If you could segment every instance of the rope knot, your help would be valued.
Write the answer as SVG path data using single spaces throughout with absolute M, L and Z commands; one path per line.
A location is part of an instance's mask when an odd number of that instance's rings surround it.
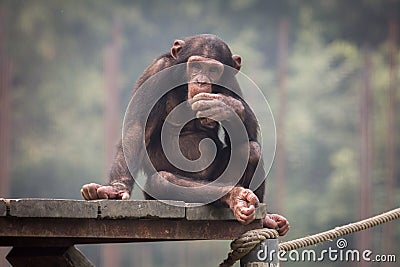
M 232 266 L 235 262 L 243 257 L 251 251 L 255 247 L 261 242 L 266 239 L 274 239 L 279 236 L 278 232 L 273 229 L 264 228 L 260 229 L 250 230 L 242 235 L 237 239 L 231 242 L 230 246 L 232 251 L 228 255 L 227 259 L 226 259 L 218 266 L 223 267 L 227 267 Z

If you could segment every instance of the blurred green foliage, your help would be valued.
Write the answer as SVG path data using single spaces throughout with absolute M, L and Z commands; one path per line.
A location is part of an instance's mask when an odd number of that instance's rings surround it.
M 243 56 L 243 72 L 252 78 L 263 91 L 276 116 L 279 104 L 277 79 L 278 29 L 280 19 L 287 18 L 289 22 L 289 45 L 287 83 L 286 145 L 288 158 L 285 196 L 276 195 L 276 176 L 274 166 L 269 175 L 266 201 L 271 210 L 275 210 L 278 197 L 284 199 L 284 210 L 277 211 L 286 216 L 292 225 L 286 240 L 310 234 L 359 219 L 360 184 L 366 177 L 359 177 L 360 144 L 359 135 L 361 75 L 366 47 L 372 59 L 371 86 L 373 101 L 371 115 L 373 154 L 371 177 L 373 194 L 371 215 L 394 208 L 400 201 L 399 169 L 393 190 L 395 197 L 395 205 L 389 208 L 385 202 L 387 99 L 389 82 L 388 24 L 392 17 L 400 18 L 400 2 L 375 0 L 337 1 L 332 0 L 268 1 L 257 0 L 245 1 L 163 1 L 159 0 L 133 1 L 67 1 L 55 0 L 17 1 L 2 0 L 0 8 L 6 11 L 7 52 L 13 63 L 11 139 L 11 182 L 10 195 L 1 197 L 19 198 L 24 197 L 80 198 L 80 186 L 90 181 L 102 182 L 109 166 L 105 166 L 105 140 L 104 111 L 105 101 L 103 69 L 104 49 L 110 41 L 113 22 L 116 18 L 122 25 L 121 91 L 121 120 L 135 81 L 153 58 L 168 50 L 174 39 L 201 33 L 217 34 L 229 44 L 234 52 Z M 228 242 L 204 242 L 116 245 L 120 252 L 120 266 L 215 266 L 224 258 L 228 248 Z M 89 246 L 83 248 L 96 264 L 100 265 L 99 246 Z M 381 228 L 372 229 L 374 236 L 374 253 L 380 252 L 382 243 Z M 383 253 L 397 253 L 400 245 L 400 226 L 395 222 L 394 249 Z M 285 266 L 319 266 L 320 263 L 286 263 Z M 400 143 L 396 142 L 396 166 L 400 165 Z M 331 266 L 345 266 L 346 263 L 326 263 Z M 400 131 L 400 119 L 397 115 L 397 136 Z M 347 241 L 353 241 L 354 236 L 350 236 Z

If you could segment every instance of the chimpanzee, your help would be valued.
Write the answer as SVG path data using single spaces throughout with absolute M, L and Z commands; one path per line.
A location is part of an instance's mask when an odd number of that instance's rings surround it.
M 170 51 L 155 59 L 139 79 L 133 91 L 134 106 L 132 119 L 125 121 L 126 125 L 109 177 L 109 183 L 102 185 L 92 183 L 84 185 L 80 191 L 85 200 L 102 199 L 129 199 L 137 172 L 142 169 L 147 177 L 144 192 L 146 199 L 166 199 L 205 203 L 214 202 L 229 206 L 240 223 L 247 224 L 255 219 L 255 209 L 264 196 L 265 186 L 265 174 L 258 137 L 258 122 L 252 110 L 244 100 L 235 75 L 241 68 L 241 57 L 232 54 L 227 44 L 215 35 L 202 34 L 179 40 L 175 40 Z M 176 137 L 176 145 L 169 154 L 174 156 L 180 154 L 187 160 L 195 164 L 194 169 L 180 167 L 170 162 L 163 143 L 163 136 L 167 136 L 164 143 L 171 144 Z M 282 236 L 289 230 L 289 223 L 284 217 L 270 213 L 263 221 L 265 227 L 276 228 Z M 159 92 L 161 88 L 172 81 L 178 81 L 177 85 L 164 93 Z M 253 191 L 248 188 L 253 178 L 261 181 L 259 187 Z M 240 125 L 244 127 L 245 137 L 235 137 L 236 128 Z M 193 119 L 181 122 L 178 116 L 193 113 Z M 184 74 L 173 70 L 174 66 L 184 66 Z M 183 105 L 185 111 L 173 113 L 173 110 Z M 203 144 L 204 139 L 212 140 L 212 145 Z M 240 161 L 245 161 L 244 170 L 239 169 Z M 163 127 L 173 129 L 177 127 L 179 131 L 168 130 L 164 133 Z M 149 109 L 148 101 L 156 101 Z

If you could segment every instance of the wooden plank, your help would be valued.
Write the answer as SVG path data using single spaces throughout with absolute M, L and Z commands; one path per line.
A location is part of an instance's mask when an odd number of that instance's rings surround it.
M 88 266 L 92 266 L 80 252 L 70 247 L 76 244 L 91 244 L 162 241 L 175 240 L 232 240 L 250 230 L 262 228 L 262 221 L 258 219 L 248 225 L 242 225 L 233 217 L 230 209 L 211 206 L 198 206 L 178 201 L 128 201 L 106 200 L 91 201 L 40 199 L 20 199 L 6 200 L 0 199 L 0 246 L 14 246 L 8 257 L 13 266 L 24 266 L 28 261 L 31 266 Z M 266 210 L 265 205 L 257 209 L 257 216 L 261 218 L 258 214 L 265 214 Z
M 191 221 L 183 219 L 118 219 L 66 219 L 44 218 L 32 218 L 0 217 L 0 246 L 20 245 L 23 241 L 27 247 L 26 239 L 32 239 L 35 246 L 43 245 L 48 246 L 52 243 L 48 240 L 56 241 L 59 246 L 63 244 L 67 245 L 92 243 L 117 242 L 156 241 L 163 240 L 231 240 L 236 238 L 248 230 L 257 229 L 262 227 L 261 220 L 257 220 L 248 225 L 243 225 L 236 221 L 219 221 L 215 220 L 205 221 Z
M 46 266 L 69 267 L 92 267 L 94 266 L 78 249 L 73 246 L 69 247 L 55 247 L 51 248 L 35 247 L 14 247 L 9 253 L 6 258 L 14 266 L 22 266 L 39 267 Z
M 210 205 L 202 205 L 198 203 L 186 203 L 186 219 L 189 220 L 236 220 L 232 212 L 229 208 L 217 207 Z M 266 204 L 261 204 L 256 210 L 256 219 L 264 218 L 267 213 L 267 209 Z
M 189 220 L 236 220 L 232 212 L 229 208 L 216 207 L 211 205 L 207 205 L 195 203 L 186 203 L 186 219 Z
M 9 204 L 10 208 L 10 215 L 15 217 L 48 218 L 98 218 L 111 219 L 134 218 L 185 218 L 188 220 L 236 220 L 229 208 L 219 207 L 197 203 L 185 203 L 181 201 L 131 200 L 99 200 L 95 201 L 48 199 L 11 199 Z M 266 204 L 261 204 L 256 211 L 256 218 L 259 219 L 264 217 L 266 213 Z M 0 202 L 0 216 L 6 216 L 6 208 L 5 199 Z
M 16 217 L 46 218 L 97 218 L 98 214 L 98 203 L 95 201 L 71 200 L 49 199 L 11 199 L 9 204 L 10 208 L 10 215 Z
M 5 199 L 0 199 L 0 217 L 5 216 L 6 216 L 7 212 L 7 208 L 6 201 Z
M 148 200 L 144 201 L 132 200 L 102 200 L 98 201 L 100 208 L 100 214 L 99 214 L 101 218 L 111 219 L 134 218 L 185 218 L 185 203 L 181 201 L 164 201 Z

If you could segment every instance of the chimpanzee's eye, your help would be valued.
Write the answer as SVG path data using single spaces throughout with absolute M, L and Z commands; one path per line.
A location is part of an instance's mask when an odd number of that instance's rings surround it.
M 218 72 L 218 68 L 214 66 L 212 67 L 210 67 L 209 72 L 212 73 Z
M 194 70 L 201 70 L 201 64 L 197 62 L 193 62 L 191 63 L 190 64 L 191 68 Z

